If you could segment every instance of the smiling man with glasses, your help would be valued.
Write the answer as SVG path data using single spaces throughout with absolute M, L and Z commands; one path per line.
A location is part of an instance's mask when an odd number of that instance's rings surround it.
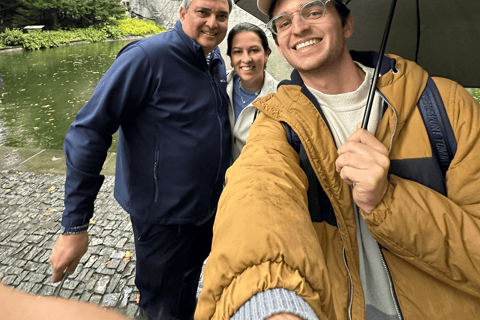
M 293 0 L 258 0 L 258 8 L 271 18 L 268 24 L 281 54 L 294 69 L 290 79 L 280 82 L 277 92 L 257 100 L 253 105 L 260 111 L 240 156 L 228 171 L 215 223 L 212 251 L 205 267 L 204 285 L 194 319 L 286 319 L 331 320 L 476 319 L 480 313 L 480 194 L 478 190 L 480 178 L 480 107 L 469 93 L 457 83 L 444 78 L 430 77 L 419 65 L 392 54 L 384 55 L 367 131 L 360 128 L 378 53 L 349 51 L 346 41 L 354 32 L 353 18 L 341 0 L 319 1 Z M 426 128 L 417 106 L 427 85 L 432 90 L 432 82 L 456 137 L 457 151 L 445 175 L 434 156 Z M 429 121 L 438 129 L 430 113 Z

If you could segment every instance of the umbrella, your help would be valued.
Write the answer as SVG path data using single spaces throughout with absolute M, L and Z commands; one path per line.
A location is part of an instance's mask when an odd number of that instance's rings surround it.
M 427 71 L 432 76 L 439 76 L 451 79 L 458 82 L 465 87 L 480 88 L 480 1 L 476 0 L 400 0 L 396 5 L 389 37 L 385 52 L 398 54 L 404 58 L 415 61 Z M 346 6 L 351 10 L 355 24 L 355 31 L 352 37 L 347 42 L 349 49 L 362 51 L 369 50 L 379 50 L 387 23 L 392 2 L 388 0 L 350 0 Z M 235 4 L 265 23 L 268 22 L 268 17 L 259 11 L 256 5 L 257 0 L 235 0 Z
M 349 49 L 362 51 L 367 50 L 378 50 L 397 54 L 405 58 L 416 62 L 420 65 L 432 76 L 439 76 L 451 79 L 466 87 L 480 87 L 480 1 L 476 0 L 402 0 L 398 2 L 394 0 L 346 0 L 347 6 L 351 11 L 355 25 L 355 31 L 353 35 L 347 42 Z M 235 0 L 235 4 L 264 22 L 268 22 L 268 17 L 259 11 L 256 5 L 256 0 Z M 366 117 L 368 122 L 369 107 L 367 103 Z M 375 78 L 372 85 L 376 83 Z

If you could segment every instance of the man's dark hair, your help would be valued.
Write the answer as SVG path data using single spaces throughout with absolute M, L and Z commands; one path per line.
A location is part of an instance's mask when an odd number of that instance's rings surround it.
M 227 55 L 231 58 L 232 43 L 234 36 L 239 33 L 244 32 L 255 32 L 260 39 L 263 48 L 268 55 L 272 52 L 269 46 L 268 39 L 265 33 L 261 28 L 256 25 L 251 23 L 246 22 L 244 23 L 240 23 L 231 29 L 228 35 L 227 40 Z
M 340 17 L 342 21 L 342 26 L 345 26 L 346 21 L 348 17 L 350 14 L 350 9 L 348 9 L 342 1 L 338 0 L 331 0 L 340 16 Z M 270 21 L 273 17 L 273 11 L 278 1 L 279 0 L 274 0 L 271 5 L 268 14 L 269 19 Z M 277 35 L 272 33 L 273 39 L 278 46 Z

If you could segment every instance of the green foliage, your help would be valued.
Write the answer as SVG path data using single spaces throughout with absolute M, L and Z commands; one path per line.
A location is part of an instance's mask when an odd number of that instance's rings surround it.
M 25 34 L 20 30 L 16 29 L 11 30 L 7 29 L 5 33 L 0 33 L 0 47 L 5 46 L 12 46 L 21 45 L 28 50 L 37 50 L 43 48 L 57 47 L 61 44 L 65 44 L 75 41 L 79 41 L 98 42 L 106 40 L 107 38 L 116 39 L 120 39 L 130 35 L 136 35 L 144 36 L 148 34 L 154 34 L 166 31 L 163 27 L 155 24 L 154 22 L 148 20 L 132 19 L 117 20 L 113 19 L 108 19 L 106 23 L 99 24 L 82 29 L 81 28 L 68 30 L 40 31 L 31 31 Z
M 133 19 L 119 20 L 119 28 L 126 33 L 136 36 L 144 36 L 150 34 L 156 34 L 165 31 L 164 27 L 159 26 L 152 21 L 148 20 L 143 20 L 135 18 Z
M 46 25 L 45 30 L 53 30 L 61 28 L 76 27 L 83 27 L 107 21 L 110 17 L 123 16 L 125 13 L 125 9 L 118 0 L 7 0 L 11 2 L 8 6 L 4 8 L 0 4 L 0 13 L 9 14 L 7 16 L 12 17 L 13 24 L 19 27 L 31 24 L 37 24 Z
M 480 105 L 480 88 L 467 88 L 467 91 L 474 97 L 478 104 L 479 103 Z
M 24 39 L 24 35 L 21 30 L 15 29 L 11 30 L 7 28 L 5 32 L 0 34 L 0 42 L 4 44 L 6 46 L 15 46 L 20 45 L 22 44 Z
M 23 47 L 26 49 L 31 50 L 36 50 L 42 48 L 58 47 L 59 43 L 55 37 L 51 37 L 49 33 L 45 33 L 45 34 L 40 31 L 32 31 L 25 35 L 23 43 Z

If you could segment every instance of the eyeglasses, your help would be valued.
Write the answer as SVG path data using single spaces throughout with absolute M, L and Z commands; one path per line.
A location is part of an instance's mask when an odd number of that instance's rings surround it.
M 283 13 L 271 19 L 267 24 L 267 28 L 273 33 L 277 35 L 281 34 L 289 30 L 292 25 L 293 15 L 298 13 L 304 22 L 313 23 L 323 18 L 326 10 L 326 5 L 330 0 L 325 1 L 311 1 L 306 3 L 302 5 L 299 11 L 291 14 Z

